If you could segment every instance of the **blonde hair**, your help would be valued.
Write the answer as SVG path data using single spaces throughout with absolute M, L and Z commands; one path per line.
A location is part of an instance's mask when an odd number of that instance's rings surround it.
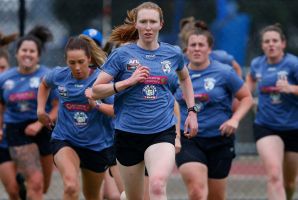
M 96 43 L 93 39 L 85 35 L 79 35 L 79 38 L 86 40 L 89 44 L 91 49 L 91 60 L 92 64 L 97 65 L 95 66 L 100 66 L 105 62 L 106 58 L 106 54 Z
M 65 56 L 67 59 L 67 51 L 72 50 L 80 50 L 80 49 L 84 51 L 88 57 L 91 57 L 91 63 L 94 65 L 99 67 L 105 62 L 106 58 L 106 53 L 97 45 L 93 39 L 85 35 L 80 34 L 79 37 L 71 37 L 68 41 L 65 47 Z
M 152 9 L 158 11 L 160 17 L 160 21 L 163 23 L 164 22 L 163 17 L 163 13 L 161 9 L 157 4 L 150 2 L 144 2 L 135 8 L 129 11 L 127 11 L 127 16 L 123 24 L 114 28 L 110 36 L 109 41 L 118 44 L 128 43 L 133 42 L 139 39 L 138 31 L 135 27 L 136 19 L 137 21 L 137 16 L 138 12 L 142 9 Z

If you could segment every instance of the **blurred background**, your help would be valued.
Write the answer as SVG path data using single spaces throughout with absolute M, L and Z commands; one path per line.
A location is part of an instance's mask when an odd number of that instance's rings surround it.
M 160 34 L 160 41 L 178 45 L 179 22 L 181 18 L 193 16 L 197 19 L 202 19 L 207 23 L 215 38 L 215 49 L 222 49 L 233 55 L 241 65 L 244 72 L 248 70 L 252 58 L 261 54 L 259 35 L 260 29 L 269 24 L 280 23 L 287 37 L 287 50 L 292 53 L 298 55 L 298 0 L 152 0 L 161 7 L 164 13 L 165 25 Z M 144 1 L 137 0 L 124 1 L 120 0 L 0 0 L 0 31 L 6 35 L 17 31 L 22 35 L 27 33 L 33 27 L 38 24 L 48 26 L 53 33 L 55 39 L 48 44 L 42 58 L 42 62 L 50 67 L 65 65 L 63 55 L 64 46 L 69 36 L 80 34 L 85 28 L 95 28 L 103 33 L 105 43 L 113 27 L 122 24 L 126 16 L 126 12 Z M 266 186 L 262 168 L 256 152 L 252 134 L 252 123 L 255 115 L 252 110 L 241 123 L 237 133 L 236 151 L 238 155 L 235 160 L 229 180 L 228 199 L 265 199 Z M 170 199 L 186 199 L 186 191 L 178 173 L 174 171 L 169 186 Z M 57 173 L 46 199 L 60 199 L 62 192 L 62 185 Z M 0 186 L 0 199 L 6 198 L 1 185 Z M 9 49 L 14 55 L 14 45 L 10 45 Z M 15 63 L 14 56 L 11 56 L 12 67 Z
M 298 54 L 298 35 L 296 34 L 298 30 L 298 14 L 297 9 L 298 5 L 298 1 L 292 0 L 193 0 L 154 0 L 152 1 L 158 3 L 163 10 L 165 19 L 165 25 L 161 32 L 160 40 L 174 44 L 179 44 L 177 36 L 179 31 L 179 22 L 181 18 L 193 16 L 197 19 L 201 19 L 207 22 L 215 37 L 215 49 L 222 49 L 226 50 L 235 57 L 238 62 L 243 66 L 248 66 L 251 59 L 260 53 L 258 33 L 261 28 L 267 25 L 279 22 L 284 30 L 288 39 L 288 50 L 294 54 Z M 104 37 L 108 37 L 111 29 L 117 25 L 122 24 L 126 15 L 126 11 L 131 9 L 144 1 L 136 0 L 123 1 L 119 0 L 90 0 L 86 1 L 78 0 L 0 0 L 0 31 L 6 34 L 13 32 L 27 33 L 35 24 L 40 24 L 48 26 L 54 34 L 54 41 L 49 45 L 47 55 L 44 61 L 50 65 L 55 65 L 64 63 L 62 50 L 68 37 L 72 35 L 77 35 L 87 28 L 95 28 L 103 32 Z

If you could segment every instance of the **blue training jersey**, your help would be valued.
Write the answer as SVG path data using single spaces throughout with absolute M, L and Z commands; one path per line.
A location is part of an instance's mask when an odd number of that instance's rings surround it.
M 91 88 L 97 77 L 100 72 L 100 69 L 95 69 L 91 75 L 86 79 L 82 80 L 78 80 L 73 77 L 69 67 L 57 67 L 45 77 L 45 81 L 48 86 L 57 91 L 59 102 L 59 109 L 57 122 L 52 134 L 52 138 L 61 140 L 65 140 L 75 146 L 97 151 L 110 147 L 113 143 L 113 125 L 112 118 L 102 113 L 95 108 L 92 109 L 85 95 L 85 91 L 87 88 Z M 104 99 L 103 102 L 111 104 L 114 102 L 111 96 L 110 98 Z
M 193 70 L 189 69 L 190 76 L 193 84 L 195 98 L 195 102 L 200 108 L 197 116 L 199 129 L 197 137 L 212 137 L 221 135 L 219 129 L 220 125 L 231 118 L 232 114 L 232 100 L 234 96 L 239 90 L 243 86 L 243 81 L 239 78 L 232 68 L 227 65 L 221 63 L 210 59 L 210 65 L 206 69 L 200 70 Z M 181 120 L 181 129 L 184 130 L 184 124 L 188 114 L 187 111 L 187 106 L 183 96 L 181 88 L 179 88 L 175 94 L 175 97 L 178 102 L 180 106 Z
M 226 51 L 222 50 L 212 50 L 209 56 L 211 60 L 212 59 L 215 60 L 224 64 L 226 64 L 232 66 L 232 62 L 234 61 L 234 57 L 230 54 L 229 55 Z
M 40 84 L 41 79 L 51 70 L 41 65 L 34 73 L 30 74 L 23 74 L 19 73 L 18 68 L 14 67 L 5 72 L 0 75 L 0 101 L 5 105 L 4 120 L 3 118 L 4 123 L 18 123 L 23 122 L 29 120 L 37 120 L 37 98 L 38 88 Z M 51 101 L 55 98 L 55 94 L 51 93 L 46 109 L 48 112 L 51 108 Z
M 254 80 L 257 81 L 258 107 L 255 122 L 256 124 L 268 126 L 274 130 L 282 131 L 298 129 L 298 124 L 297 120 L 298 114 L 298 96 L 292 94 L 280 93 L 275 86 L 278 79 L 281 78 L 285 78 L 288 80 L 289 84 L 298 85 L 298 60 L 296 56 L 287 53 L 279 63 L 275 64 L 268 64 L 266 56 L 259 56 L 252 60 L 251 65 L 251 75 Z
M 173 113 L 174 102 L 174 98 L 171 92 L 172 88 L 169 78 L 175 71 L 183 69 L 183 56 L 181 51 L 177 48 L 171 45 L 161 42 L 158 49 L 150 51 L 141 48 L 135 44 L 128 44 L 117 49 L 111 54 L 106 62 L 102 67 L 104 71 L 114 77 L 115 82 L 124 80 L 130 77 L 136 68 L 140 65 L 149 67 L 150 71 L 150 76 L 143 83 L 139 83 L 116 94 L 115 97 L 114 107 L 116 116 L 115 123 L 115 128 L 121 130 L 134 133 L 143 134 L 148 134 L 160 132 L 169 128 L 176 123 L 176 119 Z

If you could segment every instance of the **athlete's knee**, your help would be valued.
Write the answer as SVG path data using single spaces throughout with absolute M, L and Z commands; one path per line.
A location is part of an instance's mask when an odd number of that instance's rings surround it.
M 29 192 L 32 191 L 35 193 L 43 193 L 43 177 L 41 172 L 37 171 L 36 172 L 29 174 L 31 175 L 25 175 L 29 178 L 27 178 L 27 183 Z
M 155 196 L 160 196 L 165 195 L 166 191 L 166 178 L 162 176 L 153 176 L 149 178 L 150 191 L 149 192 Z
M 79 187 L 79 182 L 76 177 L 66 175 L 64 178 L 64 193 L 69 196 L 77 196 L 79 195 L 80 185 Z
M 267 170 L 267 177 L 269 182 L 273 184 L 281 184 L 283 181 L 282 176 L 283 178 L 282 173 L 282 171 L 280 167 L 272 166 L 271 168 Z
M 208 189 L 207 185 L 202 183 L 203 184 L 192 184 L 188 186 L 189 199 L 190 198 L 192 200 L 196 200 L 207 199 Z

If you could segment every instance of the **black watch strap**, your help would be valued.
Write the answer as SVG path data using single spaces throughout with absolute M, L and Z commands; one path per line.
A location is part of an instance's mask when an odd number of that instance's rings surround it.
M 198 113 L 199 109 L 197 105 L 195 105 L 193 106 L 188 108 L 188 113 L 191 112 Z
M 191 112 L 195 112 L 196 113 L 195 109 L 193 107 L 189 107 L 191 108 L 188 108 L 188 113 Z

